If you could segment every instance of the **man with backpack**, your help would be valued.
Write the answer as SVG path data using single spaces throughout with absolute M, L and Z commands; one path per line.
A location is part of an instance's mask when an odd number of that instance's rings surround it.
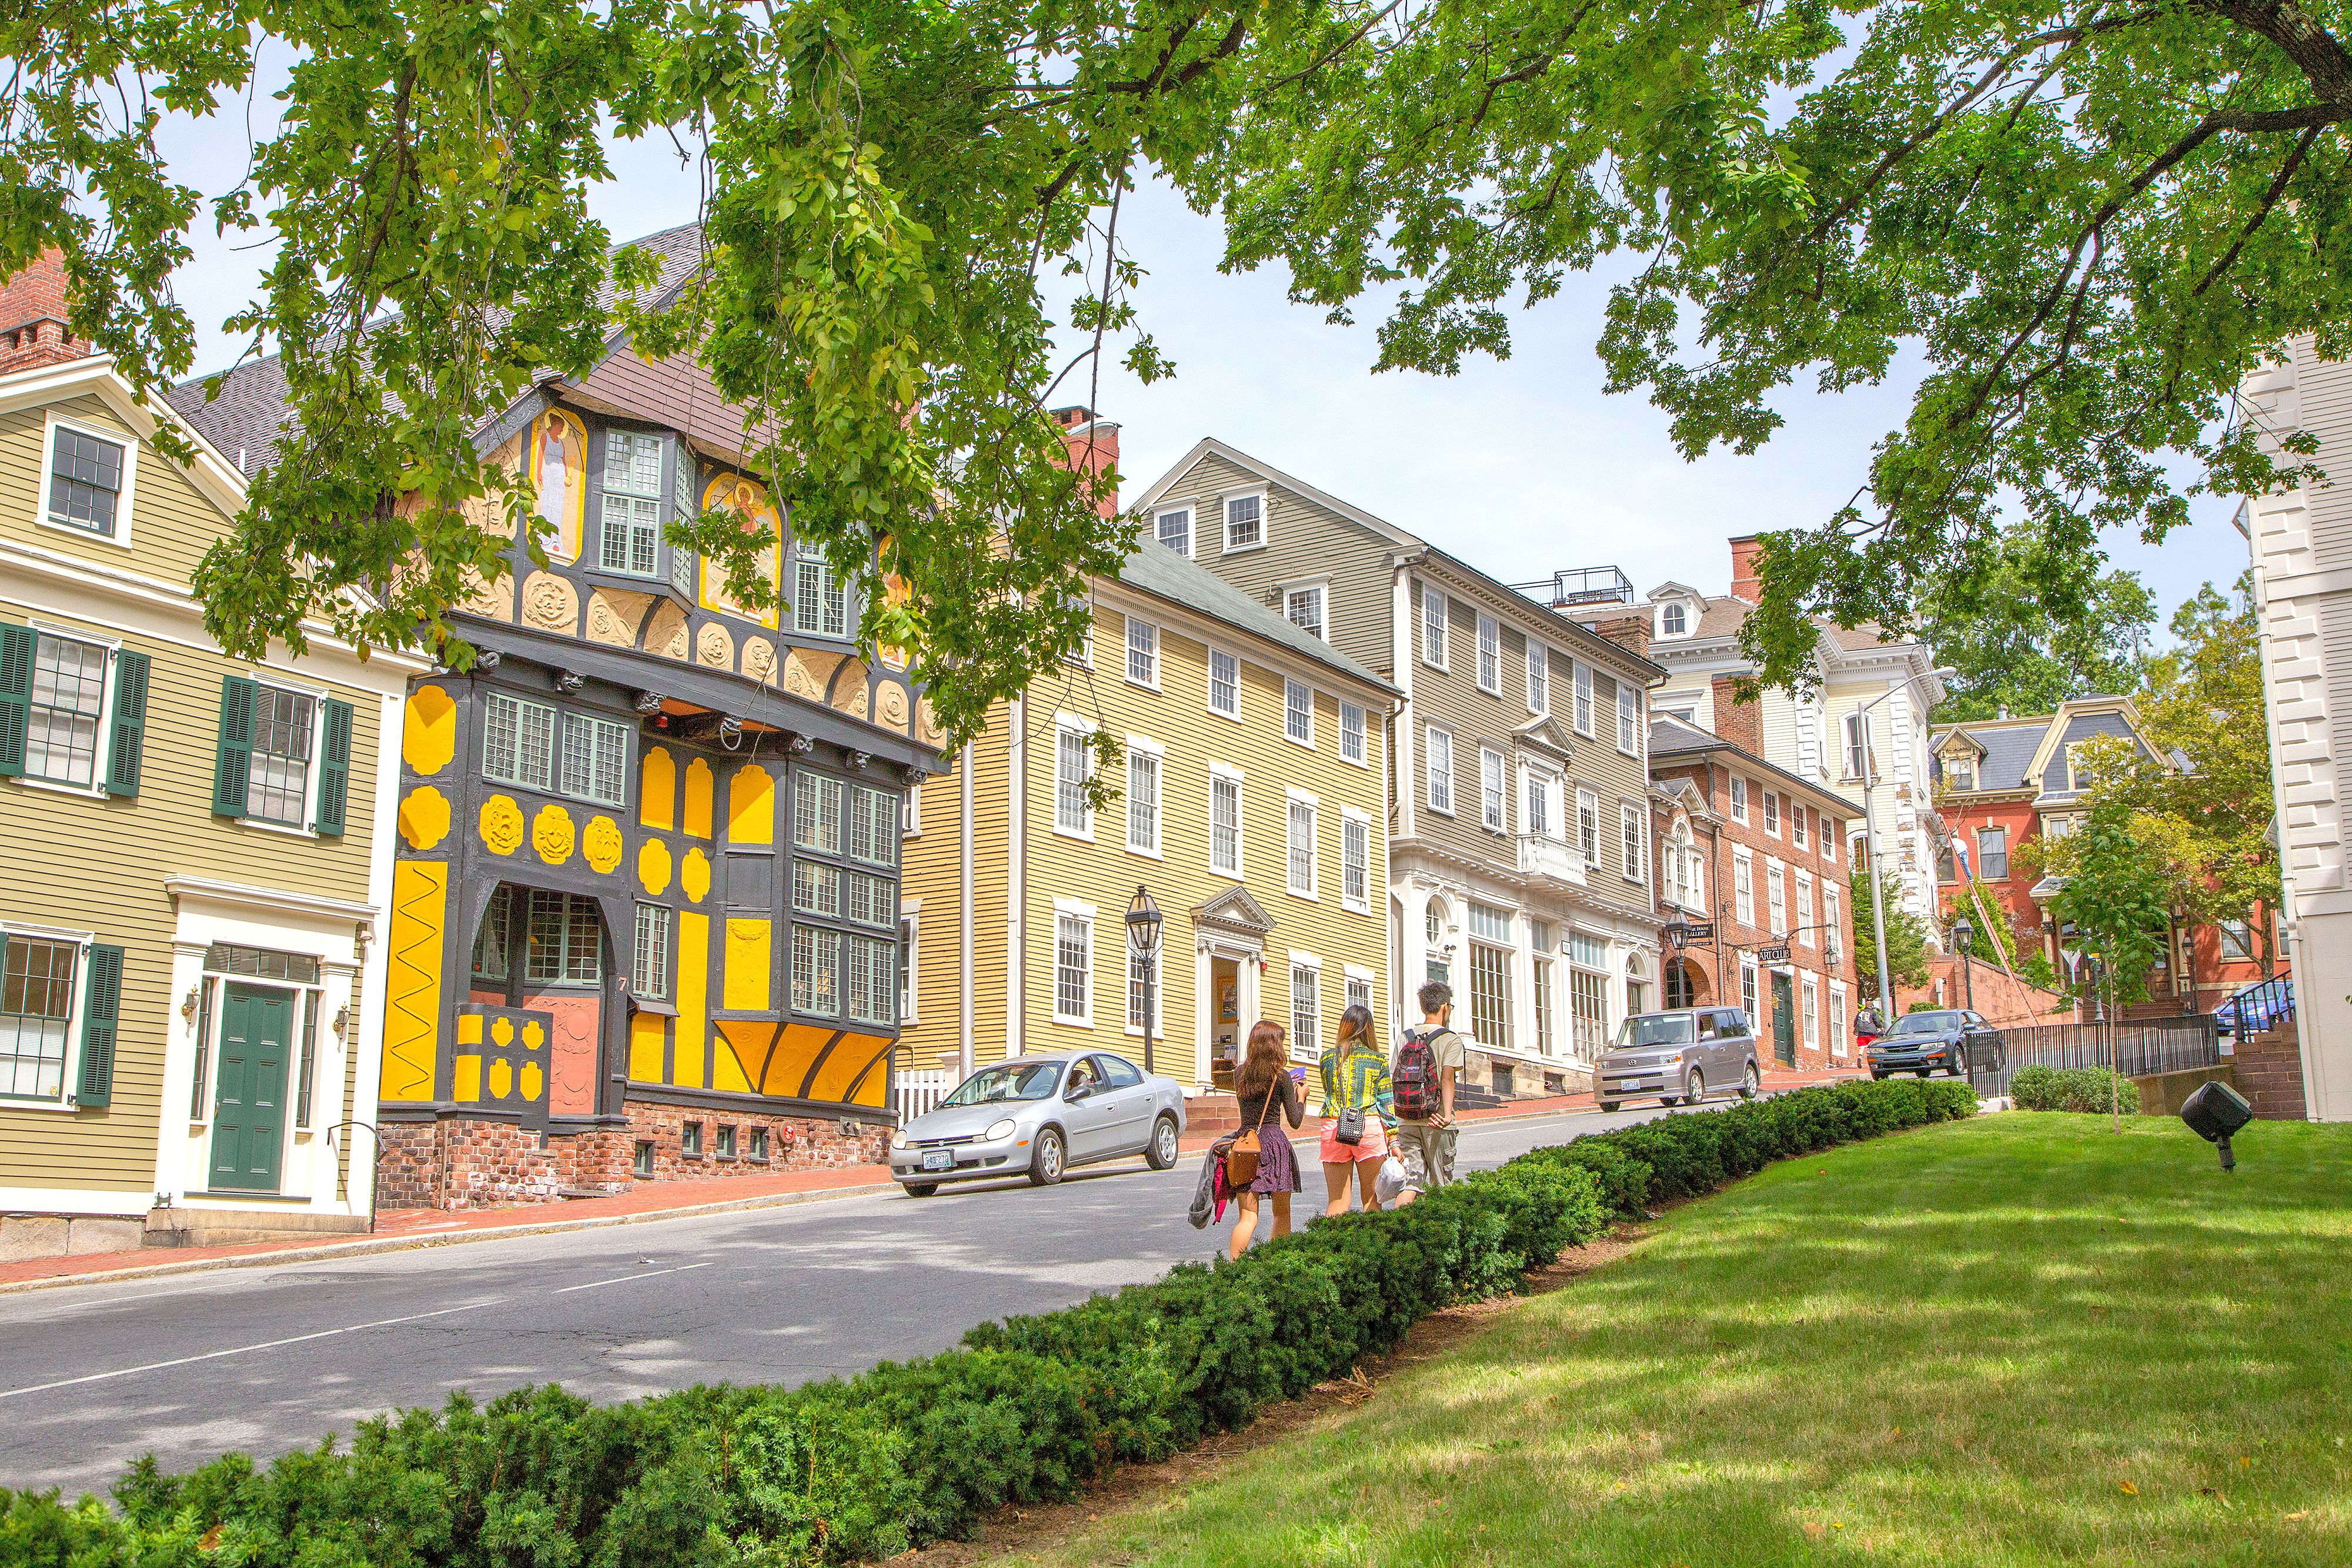
M 1422 1024 L 1403 1032 L 1392 1067 L 1393 1108 L 1399 1122 L 1395 1141 L 1407 1170 L 1406 1186 L 1398 1205 L 1409 1204 L 1421 1192 L 1435 1190 L 1452 1182 L 1457 1131 L 1454 1119 L 1456 1079 L 1465 1061 L 1462 1038 L 1449 1028 L 1454 998 L 1449 986 L 1434 979 L 1421 987 L 1417 998 L 1423 1016 Z

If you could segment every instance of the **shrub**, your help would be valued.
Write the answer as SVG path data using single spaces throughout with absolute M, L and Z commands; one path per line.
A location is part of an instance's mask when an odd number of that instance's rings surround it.
M 1698 1195 L 1778 1158 L 1975 1112 L 1965 1083 L 1854 1082 L 1596 1134 L 1534 1152 L 1427 1196 L 1402 1211 L 1327 1219 L 1213 1267 L 1181 1265 L 1161 1279 L 1062 1310 L 976 1327 L 956 1350 L 797 1389 L 698 1387 L 634 1404 L 597 1407 L 550 1385 L 362 1423 L 347 1452 L 328 1445 L 260 1467 L 235 1453 L 173 1478 L 142 1459 L 113 1489 L 117 1508 L 0 1489 L 0 1563 L 34 1568 L 203 1562 L 383 1568 L 770 1568 L 869 1560 L 968 1531 L 980 1515 L 1005 1503 L 1066 1496 L 1113 1463 L 1159 1458 L 1387 1350 L 1432 1309 L 1515 1289 L 1526 1274 L 1659 1199 Z
M 2139 1113 L 2139 1089 L 2127 1078 L 2120 1079 L 2108 1068 L 2056 1069 L 2038 1063 L 2018 1068 L 2011 1082 L 2011 1103 L 2020 1110 L 2107 1113 L 2112 1106 L 2124 1114 Z

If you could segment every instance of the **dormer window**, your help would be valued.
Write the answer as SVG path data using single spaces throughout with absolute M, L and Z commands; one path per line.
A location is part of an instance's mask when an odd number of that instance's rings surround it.
M 1679 601 L 1671 601 L 1663 606 L 1660 614 L 1660 636 L 1664 637 L 1681 637 L 1688 634 L 1688 619 L 1686 606 Z
M 1949 756 L 1946 761 L 1946 782 L 1952 789 L 1964 791 L 1974 789 L 1974 758 L 1964 753 Z
M 663 438 L 656 435 L 612 430 L 605 434 L 602 528 L 599 564 L 604 570 L 646 578 L 656 574 L 663 517 L 665 489 L 662 482 Z

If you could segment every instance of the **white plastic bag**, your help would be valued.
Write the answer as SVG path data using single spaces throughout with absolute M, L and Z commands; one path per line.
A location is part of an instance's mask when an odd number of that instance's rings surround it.
M 1391 1153 L 1384 1158 L 1376 1177 L 1375 1192 L 1379 1201 L 1384 1206 L 1392 1204 L 1404 1188 L 1407 1179 L 1405 1166 L 1396 1154 Z

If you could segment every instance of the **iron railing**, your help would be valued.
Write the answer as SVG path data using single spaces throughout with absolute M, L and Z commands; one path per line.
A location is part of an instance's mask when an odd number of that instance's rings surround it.
M 2238 991 L 2215 1008 L 2214 1016 L 2221 1031 L 2234 1034 L 2267 1029 L 2295 1016 L 2295 1005 L 2291 975 L 2284 972 Z
M 1540 598 L 1547 597 L 1554 609 L 1601 603 L 1633 603 L 1636 596 L 1633 582 L 1620 569 L 1611 566 L 1582 569 L 1567 569 L 1555 571 L 1550 579 L 1511 585 L 1517 591 Z
M 2215 1019 L 2207 1015 L 2103 1024 L 2055 1024 L 2003 1030 L 2005 1047 L 2001 1061 L 1993 1068 L 1972 1062 L 1970 1078 L 1980 1097 L 2005 1097 L 2016 1070 L 2034 1063 L 2060 1069 L 2114 1067 L 2127 1078 L 2214 1067 L 2221 1061 Z

